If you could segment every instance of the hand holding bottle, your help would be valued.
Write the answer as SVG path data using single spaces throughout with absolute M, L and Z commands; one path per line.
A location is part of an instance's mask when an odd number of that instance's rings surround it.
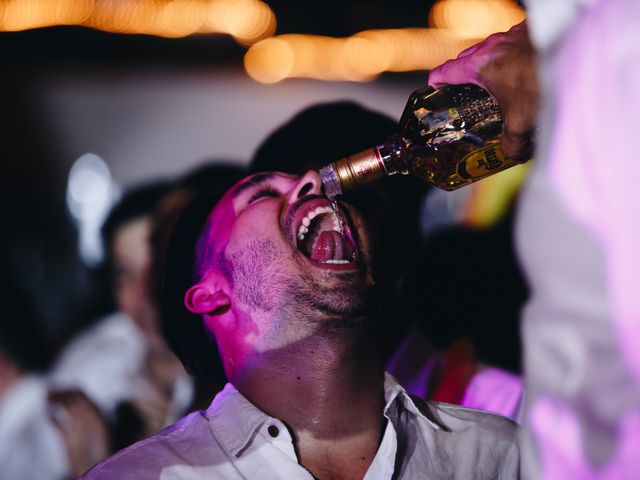
M 456 84 L 473 83 L 490 92 L 497 99 L 503 114 L 503 130 L 501 142 L 502 151 L 509 158 L 522 161 L 528 160 L 532 152 L 532 133 L 535 127 L 540 93 L 537 74 L 535 50 L 530 40 L 526 22 L 522 22 L 506 32 L 493 34 L 480 43 L 462 52 L 456 59 L 449 60 L 431 71 L 429 77 L 429 84 L 435 88 L 447 84 Z

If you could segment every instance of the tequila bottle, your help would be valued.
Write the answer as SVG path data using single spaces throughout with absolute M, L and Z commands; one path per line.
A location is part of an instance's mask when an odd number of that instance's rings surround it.
M 330 198 L 361 185 L 394 174 L 413 174 L 444 190 L 454 190 L 513 166 L 521 162 L 505 158 L 500 148 L 500 138 L 502 127 L 502 114 L 496 101 L 486 90 L 471 84 L 459 85 L 450 85 L 437 89 L 427 86 L 414 91 L 411 95 L 400 120 L 397 132 L 383 143 L 330 164 L 320 170 L 326 194 Z

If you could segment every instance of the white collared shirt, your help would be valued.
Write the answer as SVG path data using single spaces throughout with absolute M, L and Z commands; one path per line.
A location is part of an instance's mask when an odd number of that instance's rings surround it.
M 79 334 L 67 344 L 52 369 L 48 380 L 53 389 L 69 389 L 78 388 L 84 392 L 106 417 L 113 418 L 117 407 L 121 402 L 134 400 L 147 401 L 157 394 L 149 388 L 145 364 L 147 348 L 145 337 L 131 318 L 122 312 L 113 312 Z M 194 393 L 193 381 L 185 372 L 176 379 L 172 386 L 172 398 L 163 426 L 171 424 L 181 417 L 187 410 L 192 401 Z
M 260 479 L 313 480 L 312 475 L 299 464 L 290 433 L 281 421 L 266 414 L 251 403 L 231 384 L 227 384 L 206 411 L 194 412 L 167 429 L 122 451 L 90 470 L 82 478 L 88 480 L 111 479 L 174 479 L 186 480 L 211 478 L 236 479 Z M 446 404 L 419 402 L 419 407 L 391 375 L 385 377 L 385 416 L 388 420 L 380 447 L 364 478 L 368 480 L 405 478 L 454 479 L 518 479 L 519 455 L 516 427 L 512 422 L 498 415 Z
M 21 378 L 0 397 L 0 478 L 10 480 L 58 480 L 69 477 L 71 469 L 63 439 L 49 415 L 47 399 L 47 385 L 43 378 L 31 374 Z

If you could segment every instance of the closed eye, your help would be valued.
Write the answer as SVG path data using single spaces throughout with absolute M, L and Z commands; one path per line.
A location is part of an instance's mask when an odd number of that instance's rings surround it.
M 269 187 L 265 187 L 260 190 L 252 195 L 246 204 L 251 204 L 255 203 L 261 199 L 269 197 L 276 197 L 280 196 L 280 192 Z

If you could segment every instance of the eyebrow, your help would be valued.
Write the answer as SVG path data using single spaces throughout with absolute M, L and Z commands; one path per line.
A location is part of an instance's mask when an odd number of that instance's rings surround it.
M 261 174 L 257 174 L 253 176 L 249 180 L 235 188 L 232 193 L 232 198 L 236 198 L 240 195 L 245 191 L 261 184 L 272 179 L 275 175 L 272 173 L 265 173 Z

